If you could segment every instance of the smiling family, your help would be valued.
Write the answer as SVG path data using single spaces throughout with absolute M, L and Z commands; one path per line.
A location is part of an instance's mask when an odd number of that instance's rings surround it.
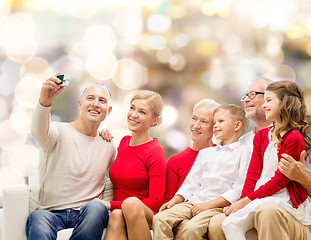
M 236 240 L 245 239 L 248 231 L 257 230 L 256 238 L 265 240 L 284 239 L 308 239 L 311 235 L 311 164 L 307 158 L 311 148 L 310 133 L 311 128 L 308 123 L 303 93 L 296 83 L 289 81 L 273 82 L 267 79 L 258 79 L 252 82 L 241 99 L 244 105 L 244 109 L 234 104 L 220 105 L 211 99 L 203 99 L 194 106 L 189 128 L 192 144 L 183 151 L 172 156 L 166 161 L 165 151 L 156 138 L 152 138 L 149 133 L 150 128 L 160 124 L 163 105 L 161 96 L 153 91 L 141 90 L 131 99 L 127 117 L 128 128 L 132 135 L 123 137 L 116 151 L 114 144 L 97 133 L 101 123 L 112 110 L 110 92 L 103 84 L 91 84 L 84 91 L 78 105 L 81 112 L 75 121 L 68 123 L 51 122 L 50 116 L 53 100 L 65 89 L 57 84 L 61 81 L 55 77 L 51 77 L 43 83 L 39 100 L 32 122 L 32 135 L 40 148 L 39 176 L 40 180 L 39 201 L 39 209 L 31 213 L 27 219 L 26 234 L 29 240 L 56 240 L 59 229 L 74 228 L 70 239 L 90 240 L 111 239 L 125 240 L 172 239 L 223 239 Z M 113 187 L 113 201 L 106 201 L 101 198 L 108 171 Z M 254 129 L 245 134 L 249 119 L 255 123 Z M 104 228 L 108 229 L 103 236 Z

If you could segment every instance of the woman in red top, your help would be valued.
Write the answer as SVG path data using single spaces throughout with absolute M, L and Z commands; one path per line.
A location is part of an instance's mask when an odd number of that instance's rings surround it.
M 165 193 L 164 202 L 167 202 L 173 198 L 175 194 L 183 182 L 191 168 L 198 154 L 199 150 L 209 147 L 213 145 L 212 139 L 213 133 L 213 111 L 220 105 L 211 99 L 204 99 L 196 103 L 193 109 L 191 120 L 189 126 L 189 132 L 192 142 L 191 146 L 180 152 L 173 155 L 168 159 L 166 167 L 166 186 Z
M 192 142 L 191 146 L 182 151 L 171 156 L 168 160 L 166 166 L 166 182 L 164 202 L 166 202 L 161 206 L 160 211 L 165 210 L 168 206 L 169 200 L 174 197 L 177 191 L 184 181 L 194 163 L 197 156 L 200 150 L 209 147 L 213 145 L 212 139 L 213 133 L 213 111 L 220 105 L 211 99 L 203 99 L 195 104 L 189 126 L 189 132 Z M 185 225 L 185 220 L 174 228 L 174 239 L 176 240 L 183 239 L 181 234 L 182 230 Z
M 127 115 L 128 128 L 132 132 L 132 136 L 126 136 L 122 139 L 118 148 L 118 154 L 110 169 L 109 173 L 111 181 L 114 187 L 114 197 L 112 202 L 102 201 L 111 212 L 109 222 L 105 239 L 122 240 L 131 239 L 135 240 L 140 239 L 151 239 L 150 229 L 152 225 L 152 220 L 153 216 L 158 210 L 163 202 L 165 189 L 166 157 L 163 147 L 158 143 L 157 139 L 152 139 L 149 133 L 149 129 L 159 124 L 163 107 L 161 96 L 157 93 L 152 91 L 144 90 L 134 96 L 131 100 L 130 108 Z

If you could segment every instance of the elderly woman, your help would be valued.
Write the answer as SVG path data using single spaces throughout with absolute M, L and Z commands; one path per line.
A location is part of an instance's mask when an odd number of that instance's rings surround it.
M 213 100 L 209 99 L 204 99 L 195 104 L 193 110 L 192 117 L 189 126 L 189 131 L 192 142 L 191 146 L 180 152 L 173 155 L 168 159 L 167 164 L 166 181 L 165 202 L 160 209 L 161 211 L 167 208 L 168 201 L 173 197 L 179 188 L 182 184 L 191 168 L 198 154 L 201 149 L 209 147 L 213 145 L 212 139 L 213 133 L 213 113 L 215 109 L 220 105 Z M 184 223 L 180 223 L 174 230 L 175 235 L 175 239 L 181 239 L 180 232 L 179 230 L 183 227 Z

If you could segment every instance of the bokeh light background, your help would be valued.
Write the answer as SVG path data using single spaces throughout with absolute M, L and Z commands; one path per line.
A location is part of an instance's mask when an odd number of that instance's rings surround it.
M 241 104 L 239 99 L 249 82 L 260 76 L 277 80 L 282 79 L 294 79 L 304 88 L 308 109 L 311 109 L 310 93 L 311 89 L 311 0 L 306 0 L 123 0 L 0 0 L 0 190 L 5 186 L 25 183 L 29 166 L 38 163 L 38 149 L 30 135 L 30 125 L 33 112 L 37 103 L 42 82 L 59 71 L 71 74 L 71 83 L 54 102 L 52 119 L 58 121 L 71 121 L 77 116 L 79 95 L 86 85 L 93 82 L 102 82 L 111 89 L 113 111 L 100 128 L 110 128 L 117 144 L 121 137 L 128 133 L 126 123 L 126 113 L 131 94 L 138 89 L 149 89 L 157 91 L 162 95 L 165 105 L 162 125 L 152 130 L 152 136 L 157 137 L 166 150 L 168 156 L 185 148 L 190 142 L 188 135 L 188 125 L 193 104 L 203 98 L 212 98 L 221 103 L 232 103 Z

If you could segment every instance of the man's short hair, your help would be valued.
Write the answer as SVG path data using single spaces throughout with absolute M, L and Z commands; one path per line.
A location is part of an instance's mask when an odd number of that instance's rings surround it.
M 111 94 L 108 88 L 104 85 L 100 83 L 93 83 L 89 85 L 83 90 L 81 97 L 82 99 L 84 95 L 88 88 L 95 85 L 96 86 L 100 86 L 104 88 L 107 92 L 108 93 L 108 97 L 107 102 L 108 100 L 108 106 L 110 106 L 111 98 Z

